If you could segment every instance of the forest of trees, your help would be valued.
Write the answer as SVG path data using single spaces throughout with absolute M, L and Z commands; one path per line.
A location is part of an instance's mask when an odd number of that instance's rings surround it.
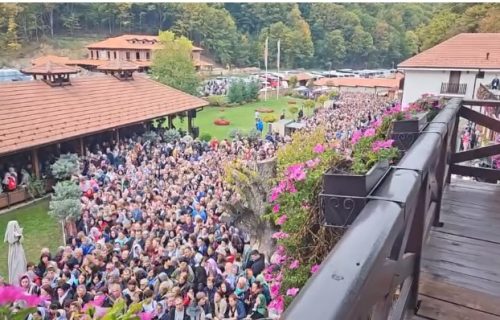
M 97 35 L 102 38 L 127 33 L 158 34 L 159 30 L 169 30 L 189 38 L 197 45 L 202 46 L 210 56 L 223 65 L 246 66 L 262 66 L 264 40 L 269 36 L 270 66 L 275 65 L 277 38 L 281 39 L 281 65 L 288 68 L 305 67 L 334 68 L 345 67 L 391 67 L 414 54 L 461 32 L 500 32 L 500 5 L 492 3 L 479 4 L 467 3 L 448 4 L 430 3 L 421 4 L 417 3 L 355 3 L 351 4 L 317 3 L 226 3 L 222 4 L 178 3 L 0 3 L 0 52 L 15 52 L 25 44 L 60 35 L 72 36 Z

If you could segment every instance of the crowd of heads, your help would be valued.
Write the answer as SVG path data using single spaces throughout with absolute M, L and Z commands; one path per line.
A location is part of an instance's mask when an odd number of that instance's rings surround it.
M 43 248 L 38 263 L 28 263 L 28 273 L 21 277 L 18 284 L 28 292 L 44 297 L 45 301 L 32 317 L 40 319 L 76 319 L 86 304 L 97 300 L 100 308 L 112 307 L 118 299 L 124 299 L 128 304 L 143 301 L 143 312 L 151 313 L 154 319 L 259 319 L 269 316 L 270 288 L 263 275 L 267 257 L 251 248 L 248 236 L 232 224 L 232 215 L 225 204 L 240 197 L 224 181 L 224 164 L 235 159 L 254 161 L 274 157 L 278 148 L 289 140 L 270 133 L 261 139 L 238 138 L 227 140 L 205 142 L 191 139 L 165 142 L 161 132 L 156 139 L 144 141 L 142 137 L 136 136 L 111 143 L 93 146 L 82 160 L 82 170 L 78 180 L 81 190 L 82 213 L 66 245 L 55 253 Z M 389 100 L 373 95 L 344 93 L 330 107 L 318 109 L 313 116 L 303 118 L 309 130 L 320 125 L 326 126 L 329 139 L 347 139 L 352 132 L 373 120 L 390 104 Z

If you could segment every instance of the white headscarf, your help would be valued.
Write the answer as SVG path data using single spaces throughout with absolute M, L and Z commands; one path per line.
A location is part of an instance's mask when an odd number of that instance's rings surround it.
M 9 220 L 7 227 L 4 239 L 4 242 L 8 242 L 9 244 L 13 244 L 19 241 L 20 242 L 23 238 L 22 233 L 22 229 L 19 225 L 18 221 L 14 220 L 10 221 Z

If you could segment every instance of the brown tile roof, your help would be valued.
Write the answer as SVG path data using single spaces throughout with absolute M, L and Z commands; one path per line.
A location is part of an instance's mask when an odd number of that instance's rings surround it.
M 0 117 L 0 155 L 90 134 L 166 115 L 201 107 L 207 105 L 206 101 L 164 85 L 140 75 L 135 75 L 134 81 L 121 81 L 112 76 L 106 75 L 95 75 L 91 77 L 82 76 L 71 79 L 72 85 L 61 87 L 52 87 L 41 81 L 11 82 L 0 84 L 0 99 L 2 106 L 2 117 Z
M 150 50 L 154 49 L 161 48 L 161 44 L 159 43 L 158 36 L 144 35 L 124 35 L 116 37 L 110 38 L 85 46 L 90 49 L 127 49 L 146 50 Z M 194 46 L 193 47 L 192 51 L 201 51 L 204 49 Z
M 79 71 L 77 68 L 71 67 L 64 64 L 59 64 L 51 61 L 47 61 L 46 63 L 36 65 L 22 69 L 21 72 L 28 74 L 53 74 L 78 73 Z
M 399 88 L 400 84 L 401 76 L 397 76 L 393 78 L 357 78 L 353 77 L 339 78 L 322 78 L 315 81 L 313 85 L 320 86 L 329 86 L 338 87 L 342 86 L 347 87 L 368 87 L 373 88 L 377 87 L 390 88 Z
M 50 61 L 55 63 L 62 64 L 68 64 L 66 63 L 70 60 L 68 57 L 64 56 L 49 55 L 45 55 L 31 60 L 32 65 L 37 65 L 44 64 Z
M 447 40 L 406 60 L 398 65 L 399 68 L 463 68 L 500 69 L 500 33 L 462 33 Z
M 128 70 L 132 71 L 140 69 L 138 65 L 127 61 L 119 60 L 112 60 L 110 61 L 106 61 L 108 62 L 97 67 L 97 70 L 108 71 L 117 71 Z

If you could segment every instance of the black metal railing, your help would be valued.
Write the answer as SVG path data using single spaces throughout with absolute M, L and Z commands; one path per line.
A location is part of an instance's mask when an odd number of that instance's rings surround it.
M 417 303 L 420 268 L 420 259 L 424 241 L 432 225 L 439 225 L 439 220 L 442 194 L 450 172 L 449 160 L 456 149 L 456 127 L 459 117 L 459 112 L 462 107 L 460 99 L 452 99 L 447 105 L 422 132 L 420 136 L 396 166 L 392 167 L 371 195 L 367 204 L 360 214 L 322 264 L 320 271 L 311 278 L 284 315 L 283 319 L 299 320 L 306 319 L 338 320 L 379 319 L 403 319 L 408 315 L 414 313 Z
M 467 90 L 467 84 L 465 83 L 442 83 L 440 93 L 443 94 L 450 94 L 465 95 Z

